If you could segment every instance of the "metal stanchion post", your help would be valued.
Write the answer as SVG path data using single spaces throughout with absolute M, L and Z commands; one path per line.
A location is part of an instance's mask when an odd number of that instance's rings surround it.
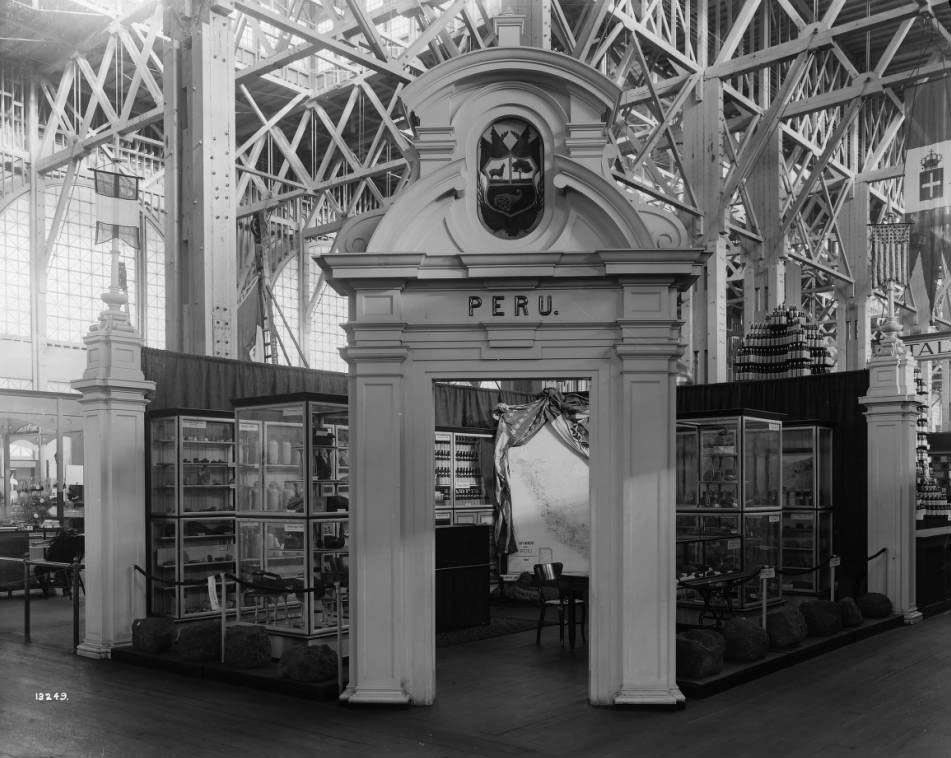
M 836 567 L 840 565 L 842 559 L 837 555 L 832 555 L 829 560 L 830 578 L 830 586 L 829 590 L 830 594 L 830 601 L 835 601 L 836 582 L 835 578 L 836 574 Z
M 222 665 L 225 661 L 225 650 L 227 601 L 227 597 L 225 579 L 224 573 L 220 573 L 221 589 L 221 646 L 220 655 Z
M 80 563 L 78 559 L 74 559 L 70 577 L 72 588 L 73 620 L 73 651 L 76 652 L 79 644 L 79 616 L 80 570 Z
M 883 594 L 887 596 L 888 594 L 888 559 L 889 559 L 887 547 L 883 549 L 883 554 L 884 558 L 883 563 Z
M 769 579 L 775 578 L 775 568 L 765 566 L 761 568 L 759 576 L 761 584 L 761 624 L 763 629 L 766 629 L 767 601 L 767 583 Z
M 135 592 L 136 570 L 134 563 L 130 568 L 130 615 L 134 622 L 136 616 Z
M 337 650 L 338 693 L 343 692 L 342 641 L 342 604 L 340 592 L 340 580 L 334 582 L 335 599 L 336 609 L 336 628 Z
M 29 560 L 24 559 L 23 563 L 24 571 L 23 573 L 24 577 L 24 638 L 25 643 L 31 643 L 30 632 L 30 565 Z

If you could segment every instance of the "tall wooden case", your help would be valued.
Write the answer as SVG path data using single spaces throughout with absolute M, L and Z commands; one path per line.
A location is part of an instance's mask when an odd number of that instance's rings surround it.
M 274 582 L 286 592 L 267 592 L 247 587 L 241 590 L 241 619 L 265 624 L 271 631 L 288 635 L 316 637 L 336 634 L 338 624 L 346 630 L 349 620 L 349 496 L 350 470 L 348 408 L 345 402 L 314 395 L 299 395 L 236 402 L 237 445 L 236 484 L 239 577 L 255 584 Z
M 679 418 L 676 433 L 677 486 L 676 571 L 680 579 L 750 570 L 760 566 L 780 567 L 782 428 L 779 418 L 756 412 L 738 412 L 734 415 L 693 414 Z M 760 604 L 761 582 L 754 580 L 743 584 L 731 599 L 737 609 Z M 767 602 L 779 601 L 781 595 L 780 582 L 777 578 L 767 581 Z M 699 603 L 700 599 L 694 590 L 679 589 L 678 600 L 684 603 Z
M 816 572 L 796 573 L 827 563 L 832 553 L 833 513 L 832 476 L 832 430 L 825 426 L 802 424 L 790 424 L 783 427 L 783 524 L 782 528 L 783 582 L 784 591 L 807 594 L 828 594 L 829 570 L 824 567 Z
M 148 591 L 150 613 L 181 619 L 194 618 L 213 613 L 207 591 L 207 576 L 235 573 L 236 562 L 234 488 L 235 468 L 233 419 L 228 415 L 197 411 L 171 410 L 148 414 L 149 462 L 148 500 L 149 532 L 148 569 L 153 578 Z M 229 582 L 226 601 L 228 608 L 234 608 L 234 582 Z

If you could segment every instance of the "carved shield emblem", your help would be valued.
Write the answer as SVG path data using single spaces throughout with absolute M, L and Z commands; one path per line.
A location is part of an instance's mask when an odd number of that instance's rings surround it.
M 505 118 L 494 122 L 481 136 L 479 146 L 479 184 L 478 201 L 480 217 L 485 226 L 497 236 L 509 239 L 517 239 L 530 233 L 537 225 L 543 213 L 543 153 L 541 136 L 531 124 L 518 118 Z

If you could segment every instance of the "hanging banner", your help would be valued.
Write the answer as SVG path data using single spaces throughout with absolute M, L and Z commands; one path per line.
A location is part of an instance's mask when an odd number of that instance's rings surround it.
M 96 245 L 117 237 L 136 250 L 140 247 L 139 232 L 138 177 L 130 176 L 94 168 L 96 200 Z
M 905 101 L 907 106 L 904 196 L 906 219 L 911 225 L 908 266 L 910 275 L 919 265 L 928 297 L 927 312 L 934 313 L 937 283 L 942 274 L 947 275 L 951 258 L 951 78 L 947 76 L 921 84 L 907 92 Z

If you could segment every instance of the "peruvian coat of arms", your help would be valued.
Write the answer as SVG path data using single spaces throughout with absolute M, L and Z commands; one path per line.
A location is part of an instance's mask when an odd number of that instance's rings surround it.
M 543 210 L 543 167 L 542 140 L 537 130 L 527 122 L 517 118 L 504 118 L 495 122 L 482 133 L 479 144 L 478 204 L 481 220 L 492 233 L 502 238 L 517 239 L 530 233 L 540 221 Z

